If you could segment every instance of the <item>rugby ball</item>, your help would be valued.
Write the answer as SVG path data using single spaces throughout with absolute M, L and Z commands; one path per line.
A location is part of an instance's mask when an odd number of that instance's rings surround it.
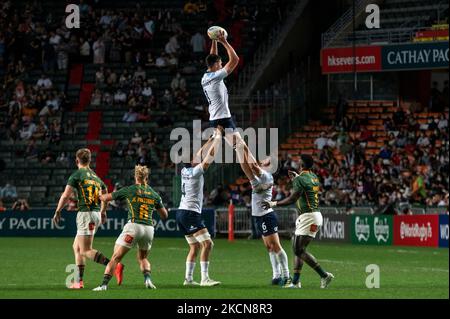
M 227 38 L 228 34 L 226 30 L 223 28 L 219 26 L 213 26 L 209 28 L 207 32 L 208 35 L 211 40 L 217 40 L 219 35 L 220 31 L 223 31 L 225 35 L 225 38 Z

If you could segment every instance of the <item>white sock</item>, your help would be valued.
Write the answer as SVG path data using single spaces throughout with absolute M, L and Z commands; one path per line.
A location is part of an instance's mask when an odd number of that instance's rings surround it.
M 193 281 L 193 275 L 196 263 L 194 262 L 186 262 L 186 277 L 185 279 L 189 281 Z
M 289 278 L 290 276 L 289 270 L 288 259 L 286 252 L 282 249 L 276 255 L 279 264 L 281 268 L 282 277 L 285 278 Z
M 273 252 L 269 252 L 270 260 L 272 266 L 273 274 L 273 279 L 279 278 L 281 275 L 281 273 L 280 266 L 276 257 L 276 254 Z
M 208 270 L 209 266 L 209 262 L 202 262 L 201 260 L 200 265 L 201 263 L 201 280 L 203 281 L 209 279 L 209 272 Z

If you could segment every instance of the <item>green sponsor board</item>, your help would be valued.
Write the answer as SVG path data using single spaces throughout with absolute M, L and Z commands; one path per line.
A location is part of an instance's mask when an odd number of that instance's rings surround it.
M 393 216 L 379 216 L 357 215 L 353 215 L 351 221 L 351 233 L 352 243 L 357 244 L 386 245 L 392 245 L 393 239 Z

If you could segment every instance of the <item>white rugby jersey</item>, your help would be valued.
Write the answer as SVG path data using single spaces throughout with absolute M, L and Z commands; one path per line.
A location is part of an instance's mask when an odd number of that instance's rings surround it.
M 181 185 L 182 195 L 179 207 L 179 209 L 193 211 L 201 214 L 202 210 L 203 198 L 203 193 L 204 179 L 203 174 L 204 172 L 202 167 L 200 164 L 196 166 L 188 168 L 183 168 L 181 172 Z
M 209 104 L 210 121 L 219 119 L 230 118 L 231 114 L 229 109 L 228 98 L 228 91 L 226 86 L 223 80 L 228 76 L 227 72 L 224 68 L 220 70 L 215 72 L 206 72 L 203 77 L 201 81 L 204 93 L 206 97 Z
M 251 181 L 252 189 L 252 216 L 259 216 L 257 217 L 263 216 L 273 211 L 272 207 L 266 210 L 261 207 L 263 201 L 272 201 L 272 192 L 274 181 L 272 174 L 262 169 L 262 176 L 256 176 L 254 180 Z

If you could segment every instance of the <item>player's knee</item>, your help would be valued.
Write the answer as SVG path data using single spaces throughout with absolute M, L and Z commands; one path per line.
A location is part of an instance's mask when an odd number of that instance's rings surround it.
M 203 241 L 202 244 L 203 248 L 207 250 L 212 250 L 214 245 L 213 241 L 210 239 Z
M 271 244 L 271 251 L 275 253 L 279 253 L 280 252 L 282 248 L 280 244 L 278 242 L 274 242 L 272 243 Z
M 305 253 L 306 250 L 302 247 L 296 247 L 294 252 L 296 256 L 301 257 L 303 253 Z

